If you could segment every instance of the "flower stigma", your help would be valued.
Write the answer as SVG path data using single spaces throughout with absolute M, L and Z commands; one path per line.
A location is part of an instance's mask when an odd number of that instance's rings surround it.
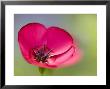
M 46 60 L 48 59 L 52 56 L 50 54 L 52 50 L 49 50 L 45 45 L 39 49 L 35 50 L 36 49 L 32 49 L 33 51 L 34 59 L 39 62 L 45 63 L 49 62 Z

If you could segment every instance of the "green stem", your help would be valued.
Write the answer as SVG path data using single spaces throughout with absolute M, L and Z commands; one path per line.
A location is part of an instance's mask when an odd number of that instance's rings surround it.
M 46 76 L 44 75 L 48 76 L 53 74 L 53 70 L 51 69 L 50 69 L 39 67 L 39 71 L 41 75 L 42 76 Z

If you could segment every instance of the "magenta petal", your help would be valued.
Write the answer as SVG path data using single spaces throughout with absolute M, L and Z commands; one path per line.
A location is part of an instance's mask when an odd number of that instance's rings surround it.
M 80 61 L 83 54 L 78 48 L 74 51 L 76 52 L 67 60 L 60 65 L 58 66 L 61 67 L 65 67 L 71 65 L 73 65 L 79 62 Z
M 62 29 L 57 27 L 52 27 L 48 28 L 45 38 L 46 36 L 47 39 L 47 46 L 48 48 L 53 50 L 53 55 L 57 55 L 63 53 L 69 49 L 72 45 L 73 44 L 73 40 L 71 36 L 68 34 L 70 33 L 68 33 Z
M 71 48 L 62 54 L 57 55 L 52 57 L 52 59 L 48 60 L 48 62 L 49 60 L 50 65 L 54 65 L 59 66 L 60 65 L 67 60 L 69 60 L 69 59 L 74 53 L 75 50 L 72 46 Z M 50 62 L 51 61 L 53 60 L 55 62 Z
M 18 40 L 22 54 L 26 59 L 29 59 L 26 61 L 30 62 L 32 60 L 30 59 L 29 58 L 29 51 L 33 48 L 34 48 L 43 44 L 43 40 L 42 40 L 45 33 L 46 33 L 46 29 L 42 24 L 36 23 L 30 23 L 26 25 L 21 28 L 18 34 Z
M 56 68 L 58 66 L 54 65 L 49 65 L 45 63 L 35 61 L 34 59 L 31 59 L 31 64 L 33 64 L 33 65 L 45 68 Z

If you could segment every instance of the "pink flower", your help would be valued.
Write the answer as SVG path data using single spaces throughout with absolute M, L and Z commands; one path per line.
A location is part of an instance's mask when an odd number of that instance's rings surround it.
M 21 28 L 18 34 L 18 40 L 21 52 L 26 61 L 31 64 L 37 66 L 47 68 L 57 68 L 64 67 L 70 65 L 75 64 L 80 60 L 81 54 L 80 50 L 79 49 L 76 44 L 75 40 L 72 38 L 70 34 L 63 29 L 58 27 L 51 27 L 47 28 L 43 25 L 39 23 L 29 23 Z

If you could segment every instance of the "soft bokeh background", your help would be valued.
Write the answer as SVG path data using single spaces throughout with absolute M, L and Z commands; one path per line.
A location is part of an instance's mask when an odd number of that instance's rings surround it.
M 77 41 L 81 50 L 83 51 L 83 55 L 82 60 L 78 63 L 74 65 L 64 68 L 58 69 L 54 69 L 53 76 L 96 76 L 97 74 L 97 15 L 95 14 L 15 14 L 14 17 L 14 53 L 14 75 L 17 76 L 39 76 L 40 74 L 38 70 L 38 67 L 32 65 L 27 63 L 23 58 L 19 49 L 18 40 L 17 41 L 18 33 L 18 32 L 22 26 L 26 25 L 27 23 L 34 22 L 38 22 L 45 25 L 47 27 L 53 26 L 57 26 L 64 29 L 70 33 Z

